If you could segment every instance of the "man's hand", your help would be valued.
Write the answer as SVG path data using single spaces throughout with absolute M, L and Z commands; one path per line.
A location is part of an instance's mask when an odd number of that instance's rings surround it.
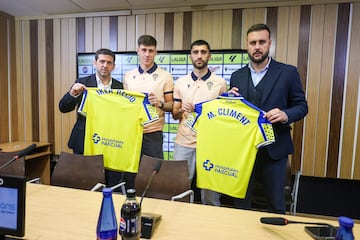
M 87 90 L 86 86 L 83 84 L 79 83 L 75 83 L 70 90 L 70 95 L 74 97 L 76 97 L 81 94 L 84 90 Z
M 240 96 L 239 89 L 236 87 L 231 88 L 228 92 L 228 94 L 232 94 L 236 96 Z
M 275 108 L 265 113 L 264 116 L 266 118 L 272 123 L 280 122 L 283 123 L 287 123 L 288 121 L 288 117 L 286 113 L 277 108 Z

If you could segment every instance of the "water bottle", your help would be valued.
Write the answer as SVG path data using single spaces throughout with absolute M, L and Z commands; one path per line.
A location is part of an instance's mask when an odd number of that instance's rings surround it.
M 340 216 L 338 220 L 339 222 L 339 227 L 336 235 L 335 240 L 354 240 L 354 237 L 352 229 L 353 229 L 354 221 L 350 218 L 342 216 Z
M 97 236 L 97 240 L 116 240 L 117 238 L 118 232 L 117 234 L 118 227 L 115 210 L 114 209 L 113 201 L 112 196 L 112 189 L 110 188 L 104 188 L 102 192 L 103 192 L 103 198 L 101 207 L 98 220 L 96 231 Z
M 126 199 L 122 206 L 121 211 L 121 217 L 120 222 L 119 233 L 122 237 L 123 240 L 136 240 L 140 238 L 141 230 L 141 209 L 140 205 L 136 199 L 136 190 L 134 189 L 128 189 Z

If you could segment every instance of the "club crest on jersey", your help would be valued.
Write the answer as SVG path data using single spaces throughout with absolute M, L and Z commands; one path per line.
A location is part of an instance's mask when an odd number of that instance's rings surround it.
M 157 74 L 153 74 L 152 76 L 154 81 L 156 81 L 159 75 Z
M 208 91 L 209 90 L 211 90 L 213 86 L 213 82 L 207 82 Z

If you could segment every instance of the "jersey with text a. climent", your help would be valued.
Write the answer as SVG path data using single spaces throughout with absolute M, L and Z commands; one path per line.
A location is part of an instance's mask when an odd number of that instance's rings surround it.
M 103 154 L 104 160 L 104 168 L 117 171 L 137 172 L 139 164 L 142 140 L 143 125 L 158 119 L 158 115 L 154 106 L 150 105 L 146 95 L 142 93 L 131 91 L 116 89 L 107 90 L 95 88 L 88 88 L 84 93 L 82 101 L 78 111 L 82 114 L 86 115 L 86 124 L 84 146 L 84 155 L 88 155 Z
M 188 126 L 197 132 L 196 168 L 197 174 L 197 187 L 204 189 L 208 189 L 238 198 L 244 198 L 246 193 L 258 149 L 275 141 L 272 125 L 267 119 L 263 117 L 264 112 L 241 97 L 228 97 L 226 93 L 214 100 L 201 103 L 195 106 L 195 112 L 192 116 L 188 118 Z

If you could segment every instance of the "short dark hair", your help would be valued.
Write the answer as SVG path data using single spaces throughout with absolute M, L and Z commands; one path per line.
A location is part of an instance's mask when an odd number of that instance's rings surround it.
M 147 46 L 155 46 L 155 47 L 157 46 L 157 42 L 155 38 L 153 36 L 147 35 L 143 35 L 138 38 L 138 46 L 142 45 Z
M 262 24 L 262 23 L 260 24 L 255 24 L 250 27 L 247 32 L 247 35 L 252 32 L 257 31 L 265 30 L 268 31 L 269 35 L 269 39 L 270 37 L 270 29 L 266 24 Z
M 201 40 L 197 40 L 193 42 L 192 43 L 190 47 L 190 51 L 194 45 L 195 46 L 206 45 L 209 51 L 210 51 L 210 46 L 208 42 L 204 40 L 200 39 Z
M 95 56 L 95 60 L 98 60 L 98 55 L 102 54 L 105 55 L 110 55 L 113 59 L 113 63 L 115 63 L 115 56 L 114 52 L 109 49 L 104 48 L 100 48 L 102 49 L 97 50 Z

